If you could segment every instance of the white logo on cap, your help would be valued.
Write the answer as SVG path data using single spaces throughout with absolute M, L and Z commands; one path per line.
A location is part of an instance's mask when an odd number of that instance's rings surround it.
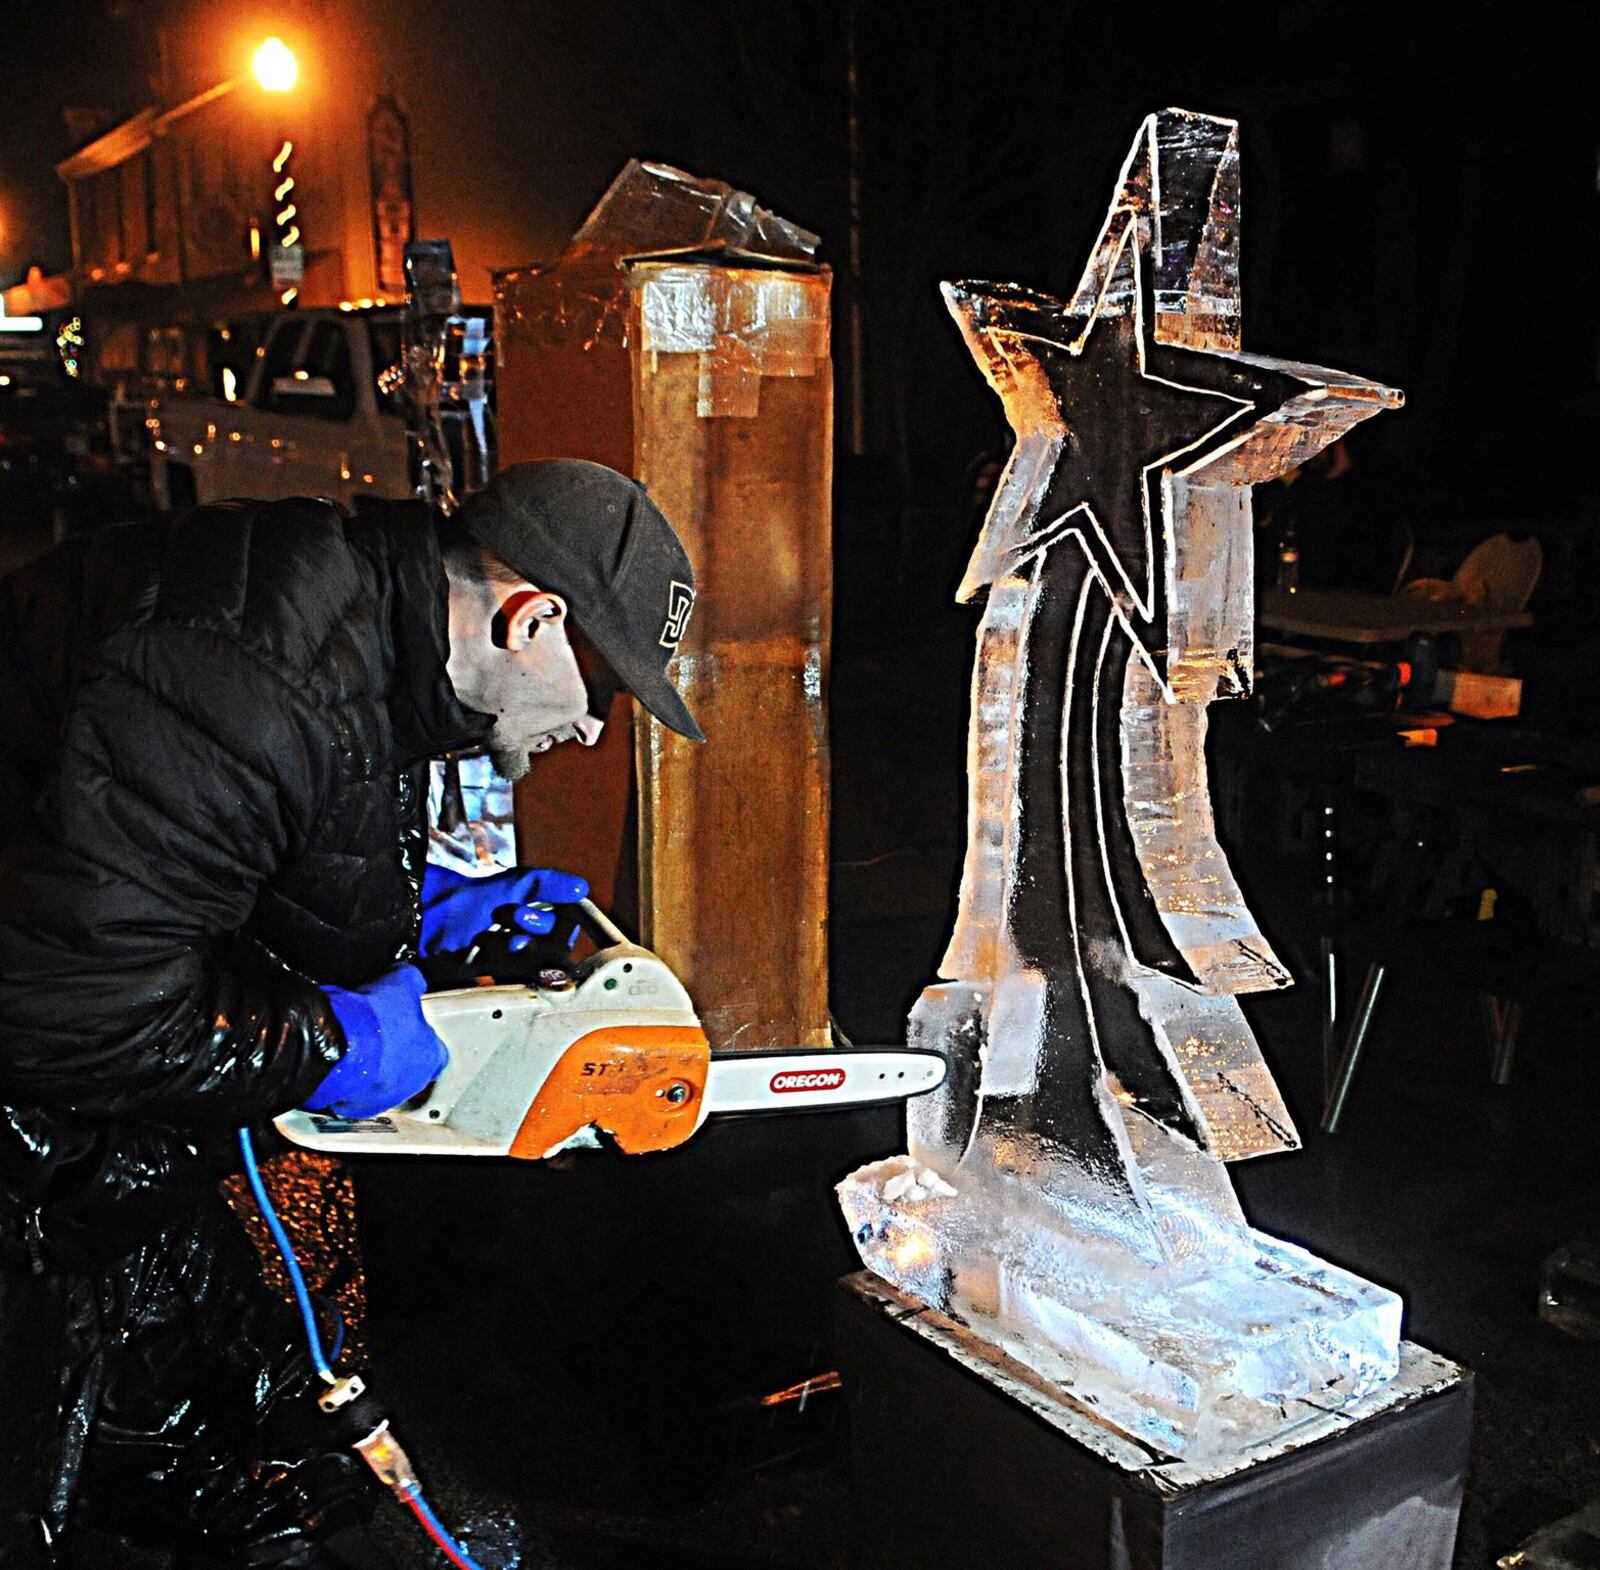
M 672 580 L 669 586 L 667 616 L 659 641 L 662 646 L 675 651 L 686 629 L 695 601 L 695 591 L 691 586 L 677 580 Z

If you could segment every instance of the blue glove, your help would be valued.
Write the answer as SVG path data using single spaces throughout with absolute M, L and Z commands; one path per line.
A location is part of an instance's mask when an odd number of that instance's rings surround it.
M 589 886 L 583 877 L 551 869 L 515 869 L 484 877 L 469 877 L 431 862 L 425 866 L 422 888 L 422 922 L 419 949 L 423 956 L 469 950 L 496 929 L 513 933 L 506 946 L 514 953 L 528 946 L 532 936 L 551 933 L 556 919 L 549 905 L 574 903 L 587 897 Z
M 448 1049 L 422 1015 L 420 1000 L 427 987 L 421 972 L 408 965 L 389 970 L 369 984 L 351 991 L 331 984 L 322 988 L 346 1036 L 347 1050 L 305 1102 L 306 1109 L 353 1119 L 367 1118 L 405 1102 L 439 1077 L 449 1060 Z

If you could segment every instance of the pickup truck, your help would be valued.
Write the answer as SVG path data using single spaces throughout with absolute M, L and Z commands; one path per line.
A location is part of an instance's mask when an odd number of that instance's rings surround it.
M 170 393 L 149 402 L 144 422 L 149 444 L 150 483 L 157 505 L 168 508 L 243 496 L 270 500 L 295 495 L 326 496 L 354 509 L 368 498 L 400 498 L 410 494 L 404 421 L 401 406 L 401 312 L 397 309 L 340 309 L 291 310 L 248 325 L 260 336 L 254 352 L 238 371 L 228 366 L 218 381 L 221 396 Z

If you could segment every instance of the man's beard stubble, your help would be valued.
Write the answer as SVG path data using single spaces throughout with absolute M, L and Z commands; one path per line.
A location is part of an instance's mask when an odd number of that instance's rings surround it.
M 489 750 L 494 769 L 503 778 L 513 783 L 525 777 L 529 771 L 532 757 L 546 752 L 559 743 L 579 739 L 577 727 L 570 725 L 507 744 L 496 737 L 492 738 Z
M 491 747 L 490 752 L 491 762 L 497 775 L 513 784 L 527 775 L 531 764 L 530 751 L 526 745 L 512 747 Z

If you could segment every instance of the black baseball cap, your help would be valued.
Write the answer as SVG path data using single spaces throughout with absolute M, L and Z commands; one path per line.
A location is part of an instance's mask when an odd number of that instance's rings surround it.
M 563 596 L 577 625 L 636 698 L 663 724 L 696 742 L 706 739 L 665 671 L 686 628 L 695 600 L 694 574 L 689 558 L 671 525 L 638 482 L 606 466 L 584 460 L 562 459 L 515 464 L 499 472 L 484 490 L 469 497 L 455 517 L 464 531 L 532 585 Z

